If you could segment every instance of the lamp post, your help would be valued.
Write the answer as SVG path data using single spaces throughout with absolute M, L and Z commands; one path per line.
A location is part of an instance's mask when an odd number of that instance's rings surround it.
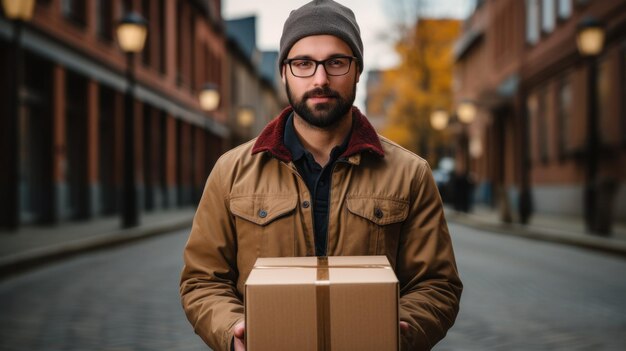
M 477 109 L 476 105 L 472 102 L 468 101 L 462 101 L 457 108 L 457 112 L 458 120 L 462 123 L 463 127 L 462 132 L 462 146 L 464 149 L 464 156 L 465 167 L 464 172 L 466 176 L 469 176 L 470 161 L 469 138 L 467 128 L 466 126 L 470 124 L 475 120 L 477 113 Z
M 579 52 L 585 59 L 588 68 L 587 91 L 587 127 L 585 161 L 586 161 L 586 181 L 584 191 L 584 215 L 587 232 L 596 232 L 598 223 L 596 183 L 597 181 L 597 161 L 596 159 L 598 146 L 597 105 L 597 64 L 595 59 L 601 52 L 603 48 L 605 35 L 603 27 L 601 23 L 590 17 L 586 17 L 578 24 L 577 31 L 577 44 Z
M 214 111 L 219 107 L 220 99 L 219 87 L 215 84 L 211 83 L 205 83 L 201 89 L 198 96 L 200 105 L 203 110 L 208 111 Z
M 437 132 L 442 132 L 448 125 L 450 118 L 450 114 L 445 110 L 441 109 L 437 109 L 432 111 L 430 117 L 430 124 L 433 129 Z M 447 152 L 446 148 L 439 143 L 436 143 L 436 161 L 439 162 L 442 156 L 443 158 Z
M 457 175 L 456 184 L 457 196 L 461 197 L 455 202 L 457 209 L 463 212 L 469 212 L 470 208 L 471 198 L 470 167 L 470 149 L 469 134 L 466 127 L 475 120 L 477 113 L 477 107 L 473 102 L 465 100 L 458 105 L 456 112 L 457 117 L 461 124 L 462 128 L 460 145 L 463 150 L 464 162 L 464 167 L 461 174 Z
M 134 140 L 135 132 L 134 95 L 135 82 L 134 71 L 134 54 L 139 52 L 143 49 L 147 35 L 147 21 L 139 14 L 132 12 L 125 15 L 118 24 L 117 31 L 117 36 L 120 47 L 126 54 L 127 65 L 127 69 L 126 73 L 128 85 L 125 95 L 124 134 L 124 159 L 123 163 L 124 175 L 123 193 L 122 216 L 122 227 L 127 228 L 139 225 L 139 216 L 138 199 L 136 179 L 135 144 Z
M 19 225 L 20 204 L 19 191 L 19 170 L 20 166 L 19 157 L 20 131 L 19 126 L 21 104 L 21 93 L 23 81 L 23 55 L 21 41 L 23 23 L 31 20 L 34 10 L 35 0 L 2 0 L 3 11 L 6 17 L 13 22 L 12 54 L 7 65 L 7 85 L 10 95 L 7 100 L 7 114 L 4 120 L 4 124 L 0 145 L 0 153 L 3 153 L 0 164 L 0 192 L 5 196 L 0 207 L 0 226 L 13 230 L 17 229 Z

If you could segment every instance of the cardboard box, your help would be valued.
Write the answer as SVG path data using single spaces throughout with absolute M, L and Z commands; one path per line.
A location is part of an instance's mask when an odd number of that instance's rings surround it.
M 348 350 L 371 351 L 399 350 L 399 319 L 398 315 L 399 283 L 385 256 L 345 256 L 341 257 L 319 257 L 259 258 L 250 274 L 245 286 L 246 344 L 248 351 L 313 350 L 325 350 L 344 351 Z

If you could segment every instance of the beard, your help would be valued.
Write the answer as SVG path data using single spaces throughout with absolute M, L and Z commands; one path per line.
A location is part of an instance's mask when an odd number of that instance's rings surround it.
M 298 102 L 292 94 L 288 82 L 286 82 L 286 90 L 289 101 L 296 114 L 302 118 L 308 125 L 321 129 L 330 129 L 341 121 L 344 116 L 346 116 L 351 109 L 355 99 L 356 91 L 356 81 L 353 87 L 351 94 L 345 98 L 335 91 L 326 86 L 314 89 L 305 93 Z M 317 104 L 311 109 L 307 104 L 307 99 L 314 97 L 322 97 L 320 96 L 332 98 L 330 102 Z

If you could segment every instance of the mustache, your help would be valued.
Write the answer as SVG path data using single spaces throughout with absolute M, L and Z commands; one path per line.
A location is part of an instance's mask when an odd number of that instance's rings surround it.
M 316 88 L 310 91 L 306 92 L 303 96 L 302 100 L 305 100 L 309 98 L 322 97 L 340 98 L 341 97 L 339 93 L 333 90 L 326 86 L 327 87 L 324 87 Z

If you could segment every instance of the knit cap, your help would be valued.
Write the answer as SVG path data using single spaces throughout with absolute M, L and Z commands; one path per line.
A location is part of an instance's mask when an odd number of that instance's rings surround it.
M 346 7 L 332 0 L 314 0 L 291 12 L 284 25 L 282 35 L 280 41 L 280 46 L 278 62 L 279 67 L 282 75 L 282 69 L 283 63 L 292 47 L 297 41 L 307 36 L 320 35 L 332 35 L 341 39 L 349 45 L 358 61 L 358 66 L 361 73 L 363 70 L 363 44 L 361 39 L 360 30 L 353 11 Z

